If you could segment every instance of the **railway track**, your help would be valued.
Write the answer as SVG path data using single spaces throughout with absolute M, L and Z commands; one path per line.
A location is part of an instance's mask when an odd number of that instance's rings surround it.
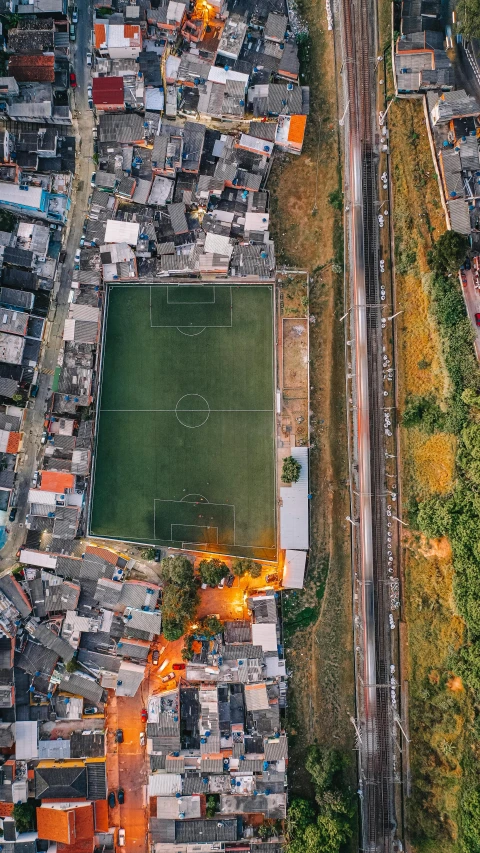
M 354 344 L 354 435 L 355 483 L 353 504 L 358 522 L 354 529 L 354 568 L 357 581 L 355 595 L 357 602 L 356 663 L 359 781 L 361 816 L 361 849 L 366 853 L 387 853 L 399 849 L 395 836 L 394 723 L 390 692 L 392 650 L 387 549 L 387 507 L 384 434 L 383 331 L 385 321 L 382 317 L 379 274 L 378 223 L 378 156 L 375 133 L 376 97 L 372 58 L 376 43 L 373 24 L 375 17 L 374 0 L 342 0 L 342 24 L 347 97 L 349 104 L 346 143 L 348 147 L 350 208 L 349 213 L 351 292 L 351 334 Z

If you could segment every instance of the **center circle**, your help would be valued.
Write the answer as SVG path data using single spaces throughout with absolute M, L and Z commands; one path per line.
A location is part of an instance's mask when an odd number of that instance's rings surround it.
M 181 397 L 176 405 L 175 411 L 178 421 L 184 426 L 188 428 L 196 428 L 205 424 L 209 417 L 210 413 L 210 408 L 208 402 L 203 396 L 196 394 L 188 394 Z

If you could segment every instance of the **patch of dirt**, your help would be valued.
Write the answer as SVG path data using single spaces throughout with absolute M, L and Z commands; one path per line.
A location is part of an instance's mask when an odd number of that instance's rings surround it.
M 448 689 L 454 692 L 458 692 L 464 690 L 462 679 L 458 676 L 453 676 L 455 677 L 450 678 L 447 684 Z

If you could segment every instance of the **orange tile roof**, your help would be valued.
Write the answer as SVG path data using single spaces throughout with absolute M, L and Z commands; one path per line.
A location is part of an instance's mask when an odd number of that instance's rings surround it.
M 10 432 L 8 438 L 6 452 L 14 454 L 18 452 L 19 447 L 21 438 L 21 432 Z
M 68 489 L 74 488 L 75 482 L 75 476 L 72 474 L 64 472 L 46 471 L 41 471 L 41 481 L 40 490 L 45 491 L 49 491 L 59 493 L 63 493 Z
M 130 25 L 126 24 L 124 27 L 124 38 L 130 38 L 139 39 L 140 35 L 140 27 L 137 25 Z
M 107 562 L 111 563 L 112 565 L 116 565 L 118 560 L 118 555 L 108 549 L 90 545 L 86 546 L 86 553 L 92 554 L 98 556 L 102 558 Z
M 93 838 L 94 830 L 94 812 L 93 803 L 89 803 L 86 805 L 79 806 L 74 809 L 75 825 L 75 839 L 88 839 Z
M 100 46 L 106 42 L 106 28 L 104 24 L 95 24 L 94 28 L 95 36 L 95 47 L 99 50 Z
M 14 804 L 12 803 L 0 802 L 0 816 L 1 818 L 10 816 L 13 814 Z
M 106 800 L 97 800 L 94 804 L 95 826 L 95 830 L 98 832 L 108 832 L 109 827 L 108 810 L 108 805 Z M 156 810 L 154 815 L 156 818 Z
M 66 810 L 41 806 L 36 808 L 37 820 L 37 828 L 39 838 L 69 844 L 75 841 L 75 817 L 72 809 Z
M 57 844 L 57 853 L 93 853 L 94 845 L 93 836 L 91 840 L 81 839 L 77 840 L 74 844 L 70 845 L 65 844 L 61 843 Z
M 304 139 L 307 117 L 304 115 L 291 115 L 290 120 L 288 137 L 288 141 L 302 145 Z

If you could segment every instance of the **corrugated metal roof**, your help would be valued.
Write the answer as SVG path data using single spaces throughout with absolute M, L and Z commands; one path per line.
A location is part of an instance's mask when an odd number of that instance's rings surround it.
M 295 447 L 291 449 L 291 455 L 302 465 L 298 482 L 280 488 L 280 545 L 281 549 L 304 550 L 309 550 L 309 510 L 308 487 L 308 448 L 302 447 Z
M 148 797 L 154 797 L 152 796 L 163 797 L 169 796 L 182 792 L 182 778 L 180 774 L 170 773 L 164 772 L 166 773 L 156 773 L 148 777 Z
M 306 563 L 306 551 L 292 550 L 286 550 L 284 570 L 283 574 L 282 585 L 285 589 L 299 589 L 303 588 L 304 578 Z

